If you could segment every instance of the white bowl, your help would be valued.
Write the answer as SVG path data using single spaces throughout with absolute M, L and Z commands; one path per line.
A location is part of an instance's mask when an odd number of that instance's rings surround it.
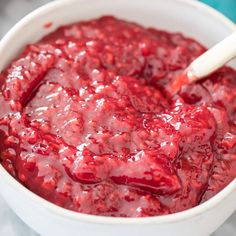
M 205 236 L 210 234 L 218 227 L 233 213 L 236 208 L 236 180 L 230 183 L 225 189 L 209 200 L 201 205 L 185 211 L 171 215 L 142 218 L 118 218 L 95 216 L 73 212 L 59 207 L 41 198 L 28 190 L 8 174 L 4 168 L 0 165 L 0 192 L 7 202 L 20 218 L 37 232 L 42 235 L 57 236 L 74 235 L 121 236 L 138 235 L 185 236 Z M 121 0 L 117 1 L 105 0 L 67 0 L 65 1 L 55 1 L 40 8 L 27 16 L 11 29 L 7 35 L 3 38 L 0 44 L 0 72 L 14 58 L 27 43 L 36 41 L 46 34 L 56 29 L 58 26 L 81 20 L 94 18 L 102 15 L 109 14 L 117 16 L 121 18 L 134 21 L 146 26 L 152 26 L 165 29 L 171 31 L 178 31 L 183 33 L 198 40 L 208 47 L 212 45 L 226 36 L 236 30 L 235 25 L 222 15 L 214 10 L 196 1 L 180 0 Z M 48 22 L 53 22 L 52 27 L 48 28 L 42 26 Z

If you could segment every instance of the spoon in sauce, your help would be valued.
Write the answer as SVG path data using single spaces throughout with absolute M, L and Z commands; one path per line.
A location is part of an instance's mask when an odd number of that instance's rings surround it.
M 236 57 L 236 31 L 230 35 L 223 40 L 218 43 L 193 61 L 174 81 L 170 84 L 169 91 L 172 95 L 177 93 L 181 88 L 184 85 L 190 84 L 204 78 L 208 75 L 212 73 L 224 65 L 232 59 Z

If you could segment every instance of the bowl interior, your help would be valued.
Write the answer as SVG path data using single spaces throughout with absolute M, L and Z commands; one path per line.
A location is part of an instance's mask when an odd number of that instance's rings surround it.
M 17 24 L 2 40 L 0 44 L 0 71 L 5 68 L 10 61 L 18 54 L 27 43 L 35 42 L 51 31 L 55 30 L 59 26 L 74 22 L 98 17 L 104 15 L 113 15 L 123 19 L 134 21 L 145 26 L 150 26 L 174 32 L 181 32 L 187 36 L 195 38 L 208 47 L 219 41 L 231 33 L 236 29 L 235 25 L 218 13 L 194 1 L 184 0 L 121 0 L 117 1 L 105 0 L 65 0 L 63 1 L 57 1 L 50 3 L 29 15 Z M 4 180 L 10 182 L 12 178 L 10 175 L 3 174 L 4 170 L 0 166 L 0 175 L 4 177 Z M 52 21 L 52 26 L 45 29 L 44 24 Z M 226 190 L 224 195 L 228 195 L 232 189 L 231 187 L 230 191 Z M 172 218 L 175 216 L 171 215 L 162 218 Z M 21 189 L 18 183 L 18 189 Z M 16 185 L 15 182 L 11 186 Z

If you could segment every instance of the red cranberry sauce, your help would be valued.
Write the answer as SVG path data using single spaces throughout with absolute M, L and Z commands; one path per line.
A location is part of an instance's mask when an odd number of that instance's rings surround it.
M 228 67 L 224 67 L 211 76 L 198 83 L 183 87 L 179 94 L 171 98 L 167 97 L 165 92 L 169 83 L 187 67 L 192 60 L 204 52 L 205 48 L 197 42 L 178 33 L 173 34 L 155 29 L 147 29 L 135 24 L 109 17 L 103 17 L 99 19 L 74 24 L 60 28 L 37 43 L 28 45 L 23 52 L 0 76 L 2 80 L 0 96 L 1 107 L 0 114 L 0 140 L 1 162 L 5 169 L 31 191 L 58 205 L 71 210 L 90 214 L 110 216 L 137 217 L 160 215 L 177 212 L 193 207 L 210 198 L 227 185 L 236 175 L 236 71 Z

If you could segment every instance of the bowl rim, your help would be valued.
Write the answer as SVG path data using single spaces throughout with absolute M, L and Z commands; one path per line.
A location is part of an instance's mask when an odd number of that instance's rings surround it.
M 154 223 L 157 224 L 163 224 L 177 222 L 181 221 L 195 217 L 212 208 L 229 196 L 232 192 L 236 190 L 236 178 L 230 183 L 222 190 L 210 199 L 203 203 L 199 205 L 181 212 L 166 215 L 138 218 L 117 217 L 101 216 L 92 215 L 71 211 L 56 205 L 44 199 L 31 191 L 24 186 L 8 173 L 0 163 L 0 175 L 3 180 L 8 185 L 13 189 L 20 192 L 23 196 L 47 210 L 62 217 L 66 217 L 68 219 L 76 221 L 94 223 L 98 224 L 121 225 L 150 224 Z M 54 1 L 46 4 L 33 11 L 27 15 L 14 26 L 10 30 L 3 38 L 0 42 L 0 49 L 6 47 L 8 41 L 12 36 L 16 30 L 18 30 L 29 23 L 33 18 L 38 17 L 42 14 L 55 8 L 61 7 L 65 4 L 71 4 L 78 0 L 63 0 L 59 1 Z M 182 0 L 173 0 L 177 2 L 182 2 L 185 4 L 193 6 L 199 10 L 205 12 L 210 15 L 218 18 L 222 22 L 230 29 L 232 29 L 232 32 L 236 30 L 236 25 L 226 17 L 222 14 L 214 9 L 198 1 Z

